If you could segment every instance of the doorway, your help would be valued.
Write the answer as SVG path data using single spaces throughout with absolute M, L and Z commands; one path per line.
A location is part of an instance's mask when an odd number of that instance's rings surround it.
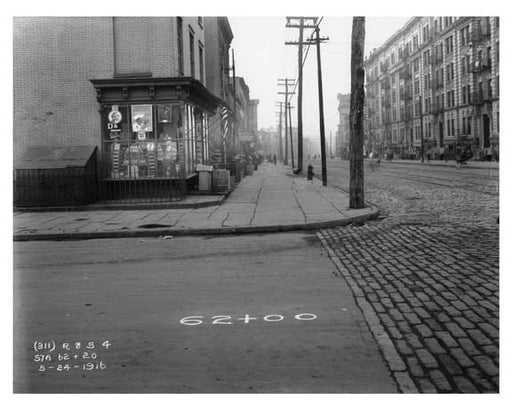
M 484 116 L 483 114 L 483 130 L 484 148 L 489 148 L 490 146 L 490 121 L 489 116 L 485 114 Z

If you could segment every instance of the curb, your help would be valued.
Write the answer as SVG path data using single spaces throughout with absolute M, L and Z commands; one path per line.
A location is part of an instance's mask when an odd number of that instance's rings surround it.
M 344 226 L 351 224 L 359 224 L 378 217 L 381 212 L 374 207 L 371 207 L 371 211 L 367 214 L 358 216 L 335 220 L 320 222 L 283 225 L 255 226 L 239 227 L 204 228 L 192 229 L 185 228 L 181 229 L 134 230 L 130 230 L 106 232 L 89 232 L 67 233 L 35 234 L 25 234 L 13 235 L 13 240 L 18 242 L 27 241 L 61 241 L 116 238 L 128 238 L 170 236 L 226 235 L 241 234 L 268 233 L 272 233 L 305 230 L 313 230 Z
M 14 207 L 12 212 L 72 212 L 89 211 L 112 210 L 136 210 L 159 209 L 196 209 L 206 207 L 221 205 L 229 196 L 233 190 L 226 193 L 221 193 L 218 195 L 224 195 L 222 199 L 189 204 L 177 202 L 156 203 L 124 204 L 97 204 L 99 205 L 92 204 L 88 205 L 68 206 L 38 207 Z
M 346 272 L 334 250 L 329 246 L 327 240 L 321 232 L 317 232 L 317 236 L 327 251 L 329 257 L 334 264 L 349 287 L 356 302 L 365 319 L 369 329 L 372 334 L 383 357 L 393 378 L 397 384 L 400 393 L 420 393 L 411 378 L 405 364 L 401 358 L 381 323 L 375 311 L 371 305 L 365 298 L 362 290 L 350 274 Z

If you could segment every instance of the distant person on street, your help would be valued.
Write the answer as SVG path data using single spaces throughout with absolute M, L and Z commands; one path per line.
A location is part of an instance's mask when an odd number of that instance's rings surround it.
M 273 155 L 273 160 L 275 166 L 277 163 L 277 158 L 276 154 Z
M 308 165 L 307 176 L 307 180 L 311 182 L 311 183 L 313 182 L 313 178 L 315 174 L 314 173 L 314 167 L 310 164 Z

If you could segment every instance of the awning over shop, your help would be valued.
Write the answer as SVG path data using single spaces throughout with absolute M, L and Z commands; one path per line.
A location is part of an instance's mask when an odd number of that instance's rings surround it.
M 124 78 L 102 79 L 90 79 L 96 90 L 98 102 L 104 104 L 115 104 L 123 101 L 132 102 L 146 102 L 151 101 L 156 103 L 161 102 L 183 101 L 191 103 L 203 109 L 213 115 L 218 107 L 225 103 L 213 94 L 199 81 L 191 77 L 167 77 L 163 78 L 143 77 L 122 77 Z

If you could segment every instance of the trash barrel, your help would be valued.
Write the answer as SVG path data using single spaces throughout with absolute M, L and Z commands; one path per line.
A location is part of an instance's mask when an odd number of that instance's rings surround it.
M 196 172 L 198 172 L 199 180 L 199 184 L 198 188 L 200 192 L 210 192 L 212 188 L 212 176 L 213 166 L 203 165 L 198 165 L 196 168 Z

